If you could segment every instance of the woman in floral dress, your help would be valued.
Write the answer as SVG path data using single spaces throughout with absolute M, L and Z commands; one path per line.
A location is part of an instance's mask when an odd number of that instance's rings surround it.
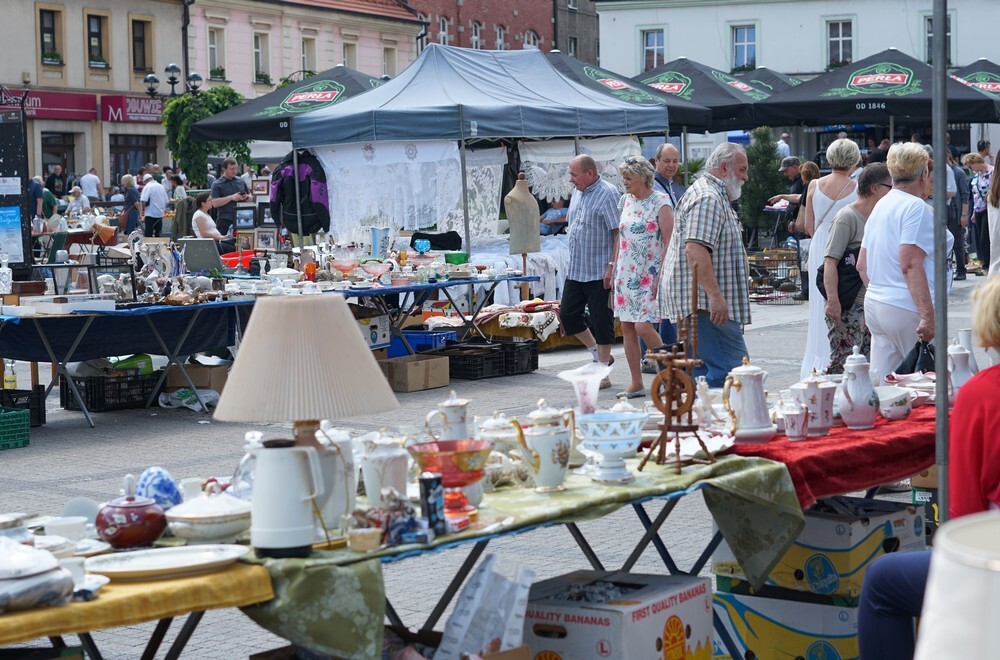
M 632 383 L 618 394 L 618 398 L 637 398 L 646 396 L 641 370 L 642 364 L 639 341 L 640 335 L 648 347 L 659 347 L 662 343 L 656 329 L 660 319 L 656 297 L 659 286 L 660 271 L 673 228 L 673 219 L 667 195 L 653 190 L 654 168 L 645 158 L 629 156 L 619 170 L 624 180 L 626 191 L 619 201 L 620 218 L 619 237 L 612 259 L 615 264 L 613 284 L 613 308 L 622 325 L 623 341 Z

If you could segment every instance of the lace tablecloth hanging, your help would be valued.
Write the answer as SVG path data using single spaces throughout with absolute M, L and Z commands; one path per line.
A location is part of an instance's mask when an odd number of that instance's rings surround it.
M 472 238 L 493 236 L 497 235 L 497 223 L 499 216 L 501 189 L 503 181 L 503 170 L 508 158 L 505 145 L 495 148 L 466 151 L 466 165 L 469 200 L 470 234 Z M 464 210 L 460 194 L 457 205 L 446 214 L 438 225 L 437 232 L 456 231 L 464 238 Z M 459 182 L 459 192 L 461 192 L 461 182 Z
M 573 189 L 569 179 L 568 164 L 576 154 L 574 140 L 559 139 L 543 141 L 526 141 L 519 143 L 522 168 L 532 191 L 536 197 L 550 201 L 568 197 Z M 590 155 L 596 160 L 600 176 L 617 187 L 620 191 L 624 192 L 624 185 L 617 168 L 627 155 L 641 155 L 641 148 L 636 138 L 625 136 L 614 136 L 579 140 L 580 153 Z
M 359 143 L 314 148 L 314 152 L 326 169 L 330 201 L 331 231 L 338 241 L 355 241 L 367 239 L 369 226 L 393 226 L 400 229 L 417 230 L 434 226 L 461 202 L 461 174 L 458 144 L 453 141 L 424 141 L 420 142 L 393 142 Z

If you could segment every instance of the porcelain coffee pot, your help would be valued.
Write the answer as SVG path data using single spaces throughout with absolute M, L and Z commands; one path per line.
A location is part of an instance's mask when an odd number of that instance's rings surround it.
M 839 387 L 839 394 L 841 398 L 839 406 L 841 417 L 848 429 L 861 430 L 873 428 L 879 409 L 879 403 L 877 394 L 871 384 L 870 371 L 870 365 L 858 346 L 854 346 L 852 355 L 847 357 L 844 362 L 844 376 Z
M 383 488 L 391 487 L 405 497 L 406 492 L 410 455 L 404 447 L 405 438 L 392 436 L 383 430 L 364 442 L 366 452 L 361 460 L 361 467 L 366 496 L 371 507 L 379 508 L 383 505 L 381 493 Z
M 790 389 L 795 400 L 806 407 L 809 413 L 807 422 L 808 436 L 813 437 L 828 435 L 833 422 L 833 404 L 838 385 L 822 377 L 813 369 L 812 373 L 804 380 L 792 385 Z
M 425 424 L 427 433 L 436 440 L 464 440 L 470 438 L 467 422 L 467 407 L 470 401 L 458 397 L 453 389 L 448 399 L 438 404 L 438 408 L 428 413 Z M 441 422 L 441 431 L 437 435 L 432 428 L 432 422 L 439 417 Z
M 249 450 L 256 456 L 251 515 L 251 543 L 258 557 L 309 557 L 315 536 L 313 511 L 318 497 L 325 491 L 317 449 L 307 446 L 295 446 L 295 440 L 266 440 L 261 447 Z
M 358 470 L 355 463 L 354 444 L 349 434 L 342 429 L 333 428 L 328 421 L 323 421 L 319 430 L 315 435 L 317 444 L 321 447 L 318 454 L 322 470 L 325 487 L 323 495 L 316 500 L 321 518 L 316 520 L 319 531 L 328 533 L 330 530 L 338 528 L 343 517 L 352 513 L 356 505 Z
M 967 381 L 973 377 L 973 373 L 971 369 L 971 355 L 970 351 L 960 344 L 960 340 L 956 338 L 952 344 L 948 347 L 948 360 L 950 384 L 956 395 L 958 391 Z
M 572 410 L 560 411 L 548 405 L 542 398 L 538 403 L 538 408 L 527 416 L 527 423 L 523 426 L 516 420 L 511 420 L 517 430 L 519 443 L 522 449 L 524 462 L 530 466 L 534 475 L 537 492 L 559 491 L 564 489 L 563 483 L 567 475 L 574 425 L 574 414 Z
M 734 368 L 726 378 L 723 390 L 723 403 L 730 416 L 731 422 L 731 432 L 738 441 L 751 442 L 763 442 L 771 439 L 777 432 L 776 426 L 772 423 L 768 409 L 764 387 L 767 372 L 749 362 L 748 358 L 744 357 L 742 366 Z
M 494 450 L 508 456 L 511 450 L 516 450 L 519 445 L 517 431 L 512 421 L 499 412 L 495 412 L 492 417 L 487 418 L 480 422 L 478 434 L 479 439 L 492 441 L 494 445 Z

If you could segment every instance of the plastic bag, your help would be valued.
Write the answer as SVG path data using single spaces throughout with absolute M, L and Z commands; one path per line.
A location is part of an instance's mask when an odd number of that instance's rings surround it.
M 913 348 L 904 358 L 900 365 L 896 368 L 895 373 L 900 374 L 905 374 L 935 372 L 935 362 L 934 349 L 933 345 L 922 341 L 918 341 Z
M 197 389 L 197 397 L 194 391 L 189 388 L 184 388 L 171 393 L 161 393 L 158 400 L 160 407 L 171 409 L 182 407 L 186 407 L 197 412 L 202 412 L 202 407 L 198 400 L 198 395 L 207 407 L 216 407 L 220 398 L 220 394 L 214 390 L 208 389 Z

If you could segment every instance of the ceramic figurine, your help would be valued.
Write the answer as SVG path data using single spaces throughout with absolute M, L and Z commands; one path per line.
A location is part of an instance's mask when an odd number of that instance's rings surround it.
M 699 427 L 706 429 L 710 428 L 714 423 L 725 421 L 725 418 L 718 414 L 714 408 L 714 401 L 705 375 L 696 377 L 696 392 L 697 396 L 695 412 L 697 416 Z
M 4 253 L 5 254 L 0 254 L 0 294 L 8 294 L 12 293 L 12 288 L 13 278 L 12 269 L 8 267 L 8 255 Z
M 852 355 L 848 356 L 844 362 L 844 376 L 838 389 L 839 410 L 842 420 L 848 429 L 861 430 L 873 428 L 879 410 L 877 394 L 871 385 L 870 372 L 870 365 L 858 346 L 854 346 Z
M 726 379 L 723 391 L 723 403 L 731 418 L 731 432 L 739 442 L 765 442 L 773 438 L 777 431 L 776 427 L 771 421 L 766 399 L 764 384 L 767 374 L 764 370 L 750 363 L 748 359 L 744 358 L 743 365 L 732 370 Z
M 183 498 L 177 482 L 168 470 L 157 465 L 143 470 L 136 484 L 136 495 L 140 497 L 147 497 L 152 499 L 165 511 L 181 503 Z

